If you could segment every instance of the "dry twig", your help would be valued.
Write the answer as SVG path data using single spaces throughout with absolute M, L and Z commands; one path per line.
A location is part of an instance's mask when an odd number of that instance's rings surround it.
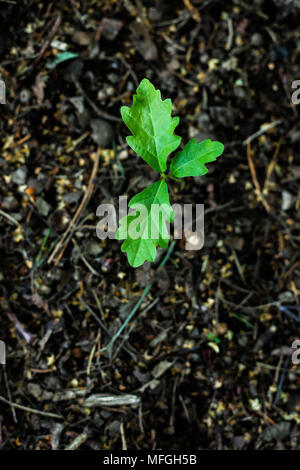
M 87 204 L 92 194 L 94 188 L 95 182 L 95 178 L 97 174 L 99 166 L 99 160 L 101 151 L 100 147 L 94 155 L 94 164 L 86 191 L 80 204 L 70 224 L 67 229 L 64 233 L 50 256 L 48 260 L 48 265 L 53 261 L 56 266 L 61 258 L 69 242 L 76 227 L 76 223 L 79 218 L 81 213 Z
M 60 13 L 56 18 L 48 36 L 48 37 L 42 47 L 38 55 L 31 66 L 31 70 L 32 69 L 39 63 L 43 56 L 56 32 L 61 24 L 62 16 Z
M 257 192 L 259 199 L 262 203 L 268 213 L 270 213 L 271 209 L 269 205 L 263 195 L 258 181 L 257 179 L 256 170 L 253 162 L 252 155 L 250 140 L 248 140 L 247 145 L 247 154 L 248 162 L 253 182 Z
M 1 396 L 0 397 L 0 401 L 9 405 L 14 408 L 40 415 L 52 418 L 61 419 L 63 419 L 63 416 L 53 413 L 42 411 L 28 407 L 21 405 L 18 404 L 10 401 Z

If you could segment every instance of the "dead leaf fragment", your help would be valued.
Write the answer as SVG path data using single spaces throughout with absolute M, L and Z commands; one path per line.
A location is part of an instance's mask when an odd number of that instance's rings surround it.
M 90 43 L 90 39 L 87 33 L 83 31 L 77 31 L 73 34 L 72 39 L 72 41 L 76 44 L 80 45 L 81 46 L 88 46 Z
M 103 18 L 100 25 L 100 30 L 104 37 L 109 40 L 112 41 L 116 38 L 120 31 L 123 26 L 123 22 L 119 20 L 108 18 Z
M 140 398 L 136 395 L 124 394 L 126 395 L 119 395 L 97 394 L 90 395 L 84 402 L 83 405 L 86 408 L 107 407 L 111 407 L 127 405 L 135 406 L 140 403 Z
M 44 90 L 46 86 L 46 83 L 44 78 L 39 74 L 38 74 L 35 80 L 35 84 L 32 87 L 33 92 L 34 94 L 37 99 L 38 104 L 42 104 L 44 99 Z

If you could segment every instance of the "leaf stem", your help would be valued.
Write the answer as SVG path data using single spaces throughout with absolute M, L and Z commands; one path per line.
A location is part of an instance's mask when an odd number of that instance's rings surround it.
M 172 175 L 171 171 L 170 173 L 167 174 L 166 177 L 171 179 L 177 182 L 181 181 L 180 180 L 180 179 Z
M 180 181 L 180 179 L 173 176 L 172 173 L 167 173 L 169 174 L 164 173 L 160 173 L 161 179 L 165 180 L 164 181 L 168 179 L 171 179 L 178 182 Z

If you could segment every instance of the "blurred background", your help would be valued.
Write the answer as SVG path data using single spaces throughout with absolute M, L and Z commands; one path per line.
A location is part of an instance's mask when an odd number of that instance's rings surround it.
M 6 88 L 6 104 L 1 104 L 0 207 L 0 339 L 6 343 L 6 366 L 0 366 L 0 448 L 5 449 L 289 449 L 299 448 L 300 367 L 292 362 L 293 342 L 299 335 L 300 254 L 299 249 L 300 166 L 299 157 L 300 128 L 297 104 L 292 104 L 292 82 L 300 78 L 299 64 L 300 40 L 300 2 L 283 0 L 225 1 L 210 0 L 38 1 L 0 1 L 0 72 Z M 120 195 L 132 196 L 159 176 L 129 149 L 125 139 L 129 132 L 121 121 L 120 106 L 130 104 L 136 88 L 145 76 L 173 103 L 173 114 L 181 118 L 176 132 L 186 141 L 191 138 L 220 140 L 225 145 L 224 154 L 212 165 L 208 175 L 171 183 L 172 203 L 205 203 L 205 243 L 202 251 L 184 251 L 185 240 L 175 242 L 164 265 L 165 252 L 159 251 L 156 263 L 136 269 L 130 267 L 118 241 L 96 239 L 96 207 L 102 203 L 117 203 Z

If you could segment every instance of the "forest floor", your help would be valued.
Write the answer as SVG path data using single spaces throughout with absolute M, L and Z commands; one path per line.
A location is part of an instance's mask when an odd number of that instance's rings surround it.
M 300 307 L 300 228 L 299 154 L 300 132 L 298 107 L 291 102 L 292 81 L 300 78 L 299 1 L 219 1 L 215 0 L 137 1 L 66 0 L 43 2 L 29 0 L 17 4 L 1 2 L 0 19 L 1 76 L 6 86 L 6 104 L 0 105 L 1 118 L 0 193 L 0 339 L 6 342 L 6 366 L 0 366 L 0 449 L 21 449 L 263 449 L 300 448 L 300 366 L 291 362 L 292 344 L 299 337 Z M 181 118 L 176 132 L 185 138 L 212 139 L 224 142 L 225 150 L 206 176 L 171 183 L 173 203 L 205 203 L 205 242 L 202 251 L 184 251 L 184 241 L 173 242 L 169 251 L 159 251 L 157 262 L 135 269 L 130 267 L 118 241 L 96 238 L 97 208 L 101 203 L 117 203 L 120 195 L 133 195 L 158 177 L 126 144 L 127 130 L 120 118 L 120 106 L 130 104 L 137 85 L 146 76 L 173 104 L 173 114 Z

